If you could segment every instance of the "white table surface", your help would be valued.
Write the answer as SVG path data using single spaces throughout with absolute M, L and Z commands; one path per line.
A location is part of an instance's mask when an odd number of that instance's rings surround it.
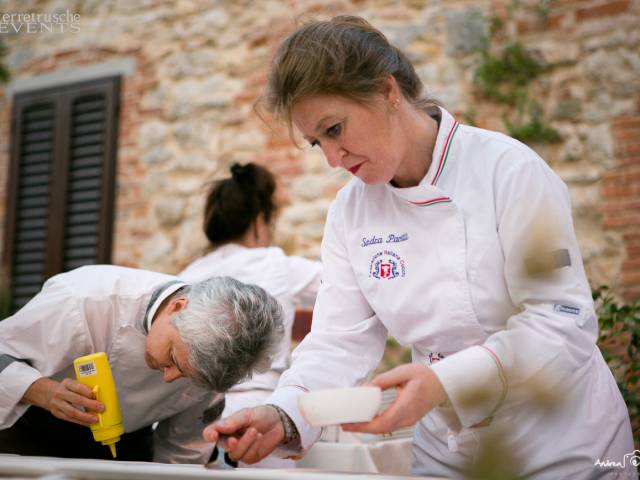
M 322 471 L 302 468 L 289 470 L 261 469 L 209 470 L 199 465 L 174 465 L 140 462 L 123 462 L 99 460 L 70 459 L 47 457 L 36 457 L 0 454 L 0 478 L 55 480 L 125 480 L 180 479 L 253 480 L 287 480 L 291 479 L 310 480 L 332 480 L 344 478 L 354 478 L 366 480 L 400 480 L 414 477 L 367 473 L 353 473 L 333 472 L 328 468 Z

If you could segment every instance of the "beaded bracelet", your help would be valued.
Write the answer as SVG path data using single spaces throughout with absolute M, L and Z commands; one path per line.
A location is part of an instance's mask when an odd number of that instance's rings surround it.
M 300 439 L 300 435 L 297 428 L 295 424 L 284 410 L 277 406 L 272 404 L 267 404 L 274 408 L 278 414 L 282 423 L 284 432 L 284 440 L 283 445 L 287 445 L 292 443 Z

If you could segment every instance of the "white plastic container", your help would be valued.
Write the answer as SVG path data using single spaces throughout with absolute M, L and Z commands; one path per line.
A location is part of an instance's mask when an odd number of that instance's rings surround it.
M 376 414 L 381 404 L 382 393 L 379 387 L 352 387 L 354 388 L 330 389 L 318 390 L 301 395 L 297 403 L 304 418 L 314 427 L 370 421 Z

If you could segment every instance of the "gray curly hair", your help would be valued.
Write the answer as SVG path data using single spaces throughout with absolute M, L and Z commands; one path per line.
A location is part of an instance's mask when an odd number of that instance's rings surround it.
M 215 391 L 223 392 L 255 372 L 262 372 L 269 369 L 274 354 L 284 333 L 282 318 L 282 308 L 276 299 L 259 286 L 240 282 L 230 277 L 213 277 L 204 281 L 183 287 L 171 296 L 187 298 L 188 303 L 185 308 L 172 317 L 172 323 L 189 349 L 189 363 L 198 376 L 194 380 Z

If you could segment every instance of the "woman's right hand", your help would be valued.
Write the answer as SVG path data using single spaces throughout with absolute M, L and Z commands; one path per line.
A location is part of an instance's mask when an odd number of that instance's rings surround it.
M 204 439 L 210 442 L 215 443 L 222 441 L 224 449 L 232 460 L 239 461 L 249 464 L 255 463 L 263 459 L 282 443 L 284 439 L 284 428 L 276 409 L 271 406 L 264 405 L 248 409 L 243 409 L 219 422 L 210 425 L 204 429 L 203 434 Z
M 40 378 L 29 387 L 22 398 L 22 403 L 36 405 L 49 411 L 56 417 L 63 420 L 85 426 L 98 422 L 98 418 L 95 414 L 83 411 L 80 407 L 93 412 L 104 412 L 104 405 L 95 399 L 91 388 L 73 379 L 68 378 L 60 382 L 47 378 Z

